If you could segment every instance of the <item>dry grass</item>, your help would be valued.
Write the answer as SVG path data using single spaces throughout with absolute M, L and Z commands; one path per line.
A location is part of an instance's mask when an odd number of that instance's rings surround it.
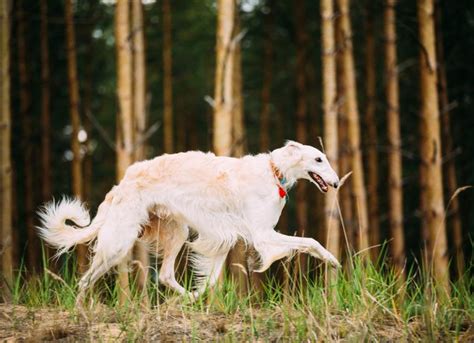
M 137 294 L 124 306 L 117 305 L 117 290 L 109 287 L 111 282 L 99 284 L 91 295 L 89 307 L 83 313 L 76 310 L 74 305 L 76 281 L 75 272 L 63 272 L 61 278 L 46 272 L 41 278 L 25 279 L 19 276 L 13 292 L 13 304 L 0 304 L 0 341 L 134 341 L 321 341 L 445 341 L 474 342 L 474 298 L 472 294 L 473 279 L 468 277 L 452 285 L 453 290 L 450 298 L 438 298 L 430 282 L 424 281 L 422 274 L 411 273 L 403 284 L 387 269 L 364 263 L 355 258 L 349 271 L 340 272 L 330 298 L 322 277 L 316 276 L 310 280 L 298 281 L 285 290 L 274 280 L 269 280 L 263 296 L 240 296 L 232 282 L 225 280 L 221 287 L 193 303 L 166 291 L 164 293 L 150 285 L 150 294 L 158 294 L 158 298 L 152 296 L 152 306 L 144 309 Z
M 239 311 L 232 314 L 225 314 L 221 312 L 204 312 L 184 311 L 177 306 L 164 306 L 159 310 L 141 311 L 129 318 L 123 318 L 123 314 L 118 313 L 114 309 L 103 306 L 99 306 L 87 312 L 87 322 L 74 311 L 60 310 L 56 308 L 30 308 L 19 305 L 0 305 L 0 340 L 12 342 L 19 341 L 33 342 L 42 341 L 96 341 L 107 342 L 140 341 L 189 341 L 193 340 L 208 341 L 223 340 L 238 341 L 300 341 L 298 324 L 287 318 L 282 310 L 255 309 L 253 321 L 257 323 L 255 328 L 259 332 L 253 332 L 252 323 L 246 314 Z M 362 318 L 339 314 L 331 316 L 331 330 L 325 331 L 309 317 L 306 328 L 309 334 L 306 338 L 312 341 L 323 339 L 327 341 L 420 341 L 430 340 L 427 329 L 420 320 L 412 320 L 406 325 L 388 317 L 370 318 L 369 322 Z M 467 323 L 461 332 L 454 332 L 435 337 L 434 341 L 447 341 L 474 342 L 474 331 L 472 323 Z M 302 314 L 295 312 L 291 316 L 297 318 Z M 270 317 L 273 325 L 267 325 Z

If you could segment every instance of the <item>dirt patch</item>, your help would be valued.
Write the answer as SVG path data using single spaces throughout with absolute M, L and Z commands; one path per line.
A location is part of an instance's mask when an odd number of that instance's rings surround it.
M 166 342 L 199 340 L 204 341 L 267 341 L 271 342 L 284 341 L 313 340 L 321 339 L 339 341 L 365 341 L 368 337 L 382 341 L 417 341 L 425 339 L 430 336 L 420 321 L 414 321 L 406 325 L 387 318 L 372 320 L 370 325 L 362 318 L 352 318 L 340 315 L 333 315 L 329 327 L 310 318 L 301 317 L 300 313 L 295 311 L 295 315 L 303 320 L 304 325 L 297 321 L 288 321 L 279 310 L 255 309 L 251 315 L 237 311 L 231 314 L 216 312 L 190 310 L 175 304 L 163 305 L 159 309 L 149 310 L 134 308 L 123 310 L 115 310 L 102 305 L 97 305 L 83 316 L 75 311 L 66 311 L 53 308 L 30 308 L 22 306 L 0 304 L 0 341 L 15 342 L 36 342 L 40 341 L 69 342 L 91 342 L 162 341 Z M 466 323 L 456 335 L 460 342 L 474 342 L 473 323 Z M 449 333 L 446 337 L 436 337 L 438 341 L 451 341 Z
M 105 341 L 114 341 L 119 334 L 118 329 L 119 324 L 105 324 L 101 323 L 91 325 L 81 322 L 77 314 L 57 309 L 41 309 L 10 305 L 0 304 L 0 341 L 15 342 L 33 342 L 44 341 L 64 342 L 87 341 L 98 339 Z

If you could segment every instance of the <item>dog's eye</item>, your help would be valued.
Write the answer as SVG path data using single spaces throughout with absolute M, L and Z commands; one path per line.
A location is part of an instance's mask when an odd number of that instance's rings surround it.
M 317 161 L 315 162 L 321 163 L 322 161 L 323 160 L 319 157 L 315 159 Z

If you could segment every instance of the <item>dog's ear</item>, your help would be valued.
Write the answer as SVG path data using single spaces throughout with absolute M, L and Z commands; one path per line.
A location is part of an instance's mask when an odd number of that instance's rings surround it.
M 295 162 L 299 161 L 302 157 L 302 151 L 303 145 L 300 143 L 291 140 L 287 140 L 285 146 L 285 151 L 289 157 L 291 157 Z

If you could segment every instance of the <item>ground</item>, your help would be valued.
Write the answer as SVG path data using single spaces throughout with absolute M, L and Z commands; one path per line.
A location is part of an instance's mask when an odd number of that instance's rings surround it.
M 183 311 L 175 304 L 165 304 L 158 309 L 134 311 L 127 319 L 126 311 L 121 313 L 105 306 L 95 306 L 93 310 L 87 311 L 87 321 L 75 311 L 60 310 L 56 308 L 29 308 L 24 306 L 0 304 L 0 341 L 15 342 L 57 341 L 64 342 L 88 341 L 119 342 L 140 340 L 149 341 L 189 341 L 193 340 L 212 341 L 219 340 L 232 341 L 236 340 L 273 342 L 284 341 L 300 341 L 298 329 L 283 319 L 283 315 L 276 310 L 272 313 L 267 310 L 254 309 L 253 316 L 237 312 L 229 314 L 201 311 Z M 424 340 L 428 337 L 426 331 L 419 322 L 414 321 L 407 327 L 387 318 L 376 319 L 370 327 L 365 326 L 363 318 L 356 320 L 342 316 L 334 316 L 331 338 L 337 341 L 357 341 L 367 339 L 381 341 L 415 341 Z M 458 342 L 474 342 L 474 327 L 472 322 L 467 322 L 463 327 Z M 437 337 L 437 341 L 453 341 L 453 337 L 447 336 Z M 313 338 L 309 334 L 309 340 L 316 341 L 318 338 L 315 329 Z M 259 328 L 252 332 L 252 321 L 261 322 L 253 327 Z

